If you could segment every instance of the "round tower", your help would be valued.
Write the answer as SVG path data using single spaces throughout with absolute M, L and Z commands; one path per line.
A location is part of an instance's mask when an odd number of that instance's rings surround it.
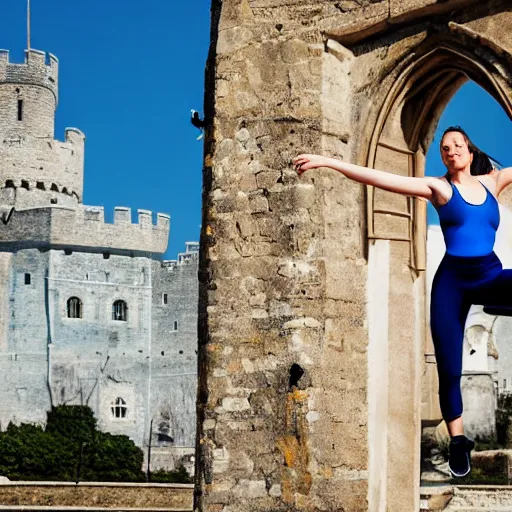
M 54 140 L 54 125 L 58 94 L 58 59 L 51 54 L 32 49 L 25 50 L 25 59 L 23 63 L 10 63 L 8 50 L 0 50 L 0 204 L 14 205 L 17 209 L 52 204 L 70 205 L 82 202 L 83 174 L 84 136 L 80 130 L 67 128 L 64 142 Z

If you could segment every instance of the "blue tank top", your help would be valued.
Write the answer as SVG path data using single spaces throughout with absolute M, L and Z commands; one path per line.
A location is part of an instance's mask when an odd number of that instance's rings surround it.
M 446 246 L 446 251 L 449 255 L 466 257 L 483 256 L 493 252 L 496 233 L 500 220 L 500 214 L 497 200 L 482 183 L 486 191 L 486 199 L 481 205 L 475 205 L 467 202 L 461 195 L 455 185 L 448 180 L 452 188 L 452 196 L 447 203 L 437 208 Z

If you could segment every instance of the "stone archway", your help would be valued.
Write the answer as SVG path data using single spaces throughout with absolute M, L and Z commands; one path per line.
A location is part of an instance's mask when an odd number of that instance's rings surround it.
M 376 363 L 384 357 L 388 363 L 386 369 L 377 364 L 369 364 L 369 380 L 376 382 L 385 380 L 387 386 L 369 386 L 369 411 L 375 414 L 374 433 L 370 425 L 370 468 L 375 470 L 374 478 L 382 487 L 372 495 L 378 503 L 387 486 L 379 477 L 387 460 L 388 477 L 404 479 L 400 462 L 409 446 L 419 446 L 419 423 L 411 429 L 404 416 L 404 409 L 416 410 L 420 419 L 441 418 L 438 405 L 435 357 L 428 327 L 428 298 L 426 294 L 426 203 L 369 187 L 367 198 L 369 253 L 369 287 L 376 303 L 388 302 L 388 314 L 370 313 L 369 360 Z M 366 165 L 380 169 L 389 169 L 406 176 L 423 176 L 426 153 L 441 114 L 448 102 L 462 84 L 471 79 L 491 93 L 508 113 L 512 111 L 510 101 L 498 80 L 493 76 L 494 56 L 492 51 L 476 57 L 454 29 L 454 33 L 439 34 L 416 49 L 414 58 L 402 66 L 379 111 L 368 149 Z M 408 473 L 409 481 L 404 487 L 405 492 L 419 480 L 419 454 L 417 449 L 409 463 L 415 470 Z M 373 342 L 372 330 L 377 333 L 378 340 Z M 404 336 L 404 323 L 408 327 Z M 392 451 L 398 455 L 393 460 Z M 388 283 L 382 282 L 387 275 Z
M 503 2 L 450 1 L 439 4 L 426 0 L 403 2 L 384 0 L 363 5 L 330 1 L 293 3 L 273 0 L 214 0 L 212 7 L 212 46 L 207 68 L 205 170 L 200 272 L 199 371 L 196 510 L 221 512 L 279 510 L 411 511 L 419 509 L 419 431 L 422 363 L 426 336 L 424 275 L 424 210 L 417 202 L 364 188 L 328 170 L 309 173 L 299 180 L 288 163 L 299 151 L 322 153 L 418 176 L 439 115 L 456 88 L 468 77 L 479 83 L 509 111 L 511 46 L 505 27 L 512 27 L 512 14 Z

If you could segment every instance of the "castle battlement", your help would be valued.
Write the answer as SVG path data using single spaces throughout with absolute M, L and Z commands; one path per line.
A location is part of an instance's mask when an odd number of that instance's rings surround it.
M 138 223 L 132 223 L 131 216 L 131 207 L 116 206 L 114 209 L 114 225 L 132 225 L 146 227 L 146 228 L 155 226 L 153 222 L 153 211 L 142 209 L 137 209 L 138 219 Z M 84 216 L 84 220 L 98 220 L 105 223 L 104 207 L 100 206 L 83 206 Z M 170 227 L 170 215 L 162 213 L 156 213 L 157 219 L 156 226 L 164 227 Z
M 78 142 L 83 144 L 83 143 L 85 139 L 85 135 L 80 129 L 73 127 L 66 127 L 65 130 L 65 142 L 67 142 L 75 144 Z
M 0 225 L 0 248 L 5 244 L 13 246 L 53 248 L 58 247 L 81 250 L 110 251 L 150 252 L 156 254 L 163 254 L 167 248 L 170 226 L 170 216 L 162 213 L 156 213 L 156 225 L 152 219 L 153 213 L 148 210 L 138 210 L 138 223 L 131 223 L 131 209 L 124 207 L 114 207 L 114 223 L 105 223 L 104 207 L 79 205 L 75 207 L 56 205 L 46 207 L 29 208 L 15 211 L 7 225 Z
M 58 92 L 58 72 L 59 62 L 56 56 L 50 53 L 34 49 L 25 50 L 25 58 L 23 63 L 14 63 L 10 62 L 10 52 L 7 50 L 0 50 L 0 83 L 15 83 L 41 86 L 50 89 L 54 94 L 57 99 Z
M 45 138 L 32 137 L 19 134 L 4 138 L 2 147 L 0 147 L 0 189 L 18 189 L 23 193 L 23 189 L 49 192 L 46 204 L 50 203 L 50 196 L 58 193 L 74 196 L 76 202 L 82 203 L 83 183 L 83 165 L 85 136 L 82 131 L 76 128 L 66 128 L 64 141 Z M 17 208 L 22 208 L 30 206 L 42 206 L 41 199 L 26 195 L 22 202 L 18 194 Z

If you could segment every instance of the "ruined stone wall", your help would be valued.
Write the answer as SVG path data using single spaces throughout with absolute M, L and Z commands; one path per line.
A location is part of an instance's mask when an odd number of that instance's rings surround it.
M 420 204 L 400 196 L 364 188 L 328 170 L 309 172 L 299 180 L 289 163 L 298 152 L 322 153 L 407 176 L 421 176 L 433 130 L 448 99 L 469 75 L 507 105 L 507 56 L 489 41 L 501 12 L 512 25 L 508 6 L 500 2 L 450 1 L 305 2 L 293 3 L 271 0 L 226 0 L 212 3 L 212 45 L 207 67 L 205 177 L 201 263 L 200 267 L 198 450 L 196 508 L 202 511 L 229 512 L 275 510 L 417 510 L 419 506 L 419 446 L 422 358 L 426 340 L 425 221 Z M 465 23 L 484 18 L 485 36 L 466 31 Z
M 359 312 L 364 309 L 366 272 L 361 234 L 361 187 L 328 173 L 307 175 L 300 182 L 288 162 L 300 151 L 321 152 L 326 145 L 339 156 L 351 154 L 347 146 L 348 127 L 341 121 L 334 129 L 345 129 L 344 139 L 323 134 L 321 94 L 331 84 L 323 81 L 322 70 L 326 64 L 325 47 L 318 32 L 305 24 L 310 4 L 303 11 L 273 3 L 223 3 L 216 49 L 216 64 L 214 144 L 206 161 L 207 184 L 212 181 L 205 199 L 202 288 L 203 309 L 200 325 L 202 367 L 208 380 L 200 383 L 203 401 L 198 427 L 202 435 L 199 441 L 201 460 L 197 470 L 202 479 L 203 510 L 285 510 L 297 508 L 332 510 L 366 502 L 366 353 L 366 325 Z M 306 372 L 297 383 L 290 372 L 294 363 Z M 350 427 L 351 418 L 362 427 L 357 430 Z M 336 239 L 328 239 L 326 233 L 338 232 Z M 292 34 L 300 26 L 300 38 Z

